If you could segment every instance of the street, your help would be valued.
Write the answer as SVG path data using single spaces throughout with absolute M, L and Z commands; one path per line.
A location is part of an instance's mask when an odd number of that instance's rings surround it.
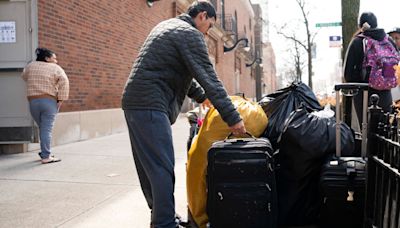
M 140 188 L 130 148 L 129 136 L 127 132 L 95 139 L 58 146 L 53 148 L 53 153 L 62 159 L 62 162 L 42 165 L 37 154 L 38 151 L 18 154 L 0 156 L 0 227 L 4 228 L 15 227 L 60 227 L 64 228 L 71 227 L 149 227 L 150 213 Z M 173 126 L 173 133 L 176 161 L 175 169 L 176 173 L 175 196 L 177 213 L 186 218 L 185 166 L 186 160 L 186 142 L 189 132 L 189 125 L 185 116 L 181 115 Z

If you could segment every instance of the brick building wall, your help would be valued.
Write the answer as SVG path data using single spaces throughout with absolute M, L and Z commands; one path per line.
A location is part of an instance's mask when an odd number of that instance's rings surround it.
M 265 94 L 271 93 L 279 89 L 277 86 L 276 71 L 276 67 L 275 56 L 273 48 L 271 42 L 267 42 L 263 44 L 263 93 L 267 93 Z
M 38 0 L 38 38 L 40 47 L 46 47 L 55 51 L 58 57 L 59 63 L 65 70 L 70 80 L 70 98 L 62 107 L 61 111 L 65 112 L 116 108 L 120 108 L 120 100 L 123 88 L 133 63 L 143 42 L 152 28 L 161 21 L 173 17 L 178 13 L 187 10 L 176 8 L 177 2 L 173 0 L 165 0 L 156 2 L 151 8 L 147 6 L 146 1 L 142 0 L 123 1 L 95 0 L 82 1 L 76 0 Z M 251 68 L 246 68 L 245 63 L 251 61 L 240 55 L 240 82 L 239 91 L 235 90 L 235 61 L 236 51 L 223 53 L 223 42 L 219 37 L 215 37 L 215 67 L 218 75 L 230 95 L 236 92 L 245 92 L 246 96 L 251 98 L 255 96 L 254 79 L 251 75 Z M 249 2 L 245 0 L 230 0 L 225 2 L 225 12 L 233 14 L 236 9 L 238 16 L 238 30 L 241 36 L 245 36 L 252 40 L 254 36 L 253 30 L 248 27 L 249 20 L 252 16 L 252 11 L 248 11 Z M 219 14 L 222 7 L 217 7 Z M 247 28 L 245 33 L 243 27 Z
M 132 64 L 144 40 L 152 28 L 159 22 L 175 15 L 174 0 L 163 0 L 149 8 L 144 0 L 121 1 L 97 0 L 82 1 L 78 0 L 38 0 L 38 34 L 39 46 L 47 47 L 55 51 L 59 59 L 59 63 L 65 70 L 70 80 L 70 99 L 62 106 L 62 111 L 76 111 L 115 108 L 120 107 L 120 99 L 126 79 L 129 74 Z
M 223 77 L 224 82 L 229 80 L 229 87 L 228 91 L 232 94 L 236 92 L 243 92 L 247 98 L 255 98 L 255 81 L 254 75 L 252 78 L 252 70 L 250 67 L 246 67 L 245 64 L 251 62 L 253 59 L 250 57 L 245 57 L 241 54 L 239 54 L 237 48 L 235 51 L 227 52 L 223 56 L 225 63 L 222 67 L 224 72 Z M 250 47 L 252 47 L 250 52 L 254 52 L 254 19 L 253 21 L 254 15 L 251 6 L 250 2 L 246 0 L 225 0 L 225 13 L 235 16 L 235 11 L 237 16 L 238 39 L 245 37 L 248 38 Z M 240 64 L 236 64 L 236 65 L 240 65 L 240 80 L 239 91 L 235 91 L 234 87 L 235 71 L 235 56 L 236 60 L 240 59 Z
M 194 0 L 164 0 L 155 2 L 152 7 L 148 7 L 145 0 L 89 0 L 85 1 L 75 0 L 33 0 L 27 2 L 26 10 L 18 13 L 17 18 L 31 18 L 27 27 L 26 34 L 29 38 L 24 45 L 31 46 L 31 53 L 37 46 L 46 47 L 56 52 L 60 64 L 65 70 L 70 80 L 70 98 L 63 105 L 54 125 L 52 145 L 58 145 L 116 133 L 126 130 L 126 124 L 120 103 L 123 88 L 132 66 L 140 48 L 151 29 L 159 22 L 177 15 L 177 13 L 185 12 L 187 8 Z M 251 77 L 251 68 L 246 68 L 244 64 L 253 61 L 242 48 L 237 48 L 233 51 L 224 53 L 224 44 L 230 46 L 235 42 L 221 27 L 215 26 L 209 36 L 208 43 L 210 58 L 213 62 L 219 77 L 231 95 L 237 92 L 244 92 L 248 98 L 254 98 L 254 77 Z M 253 43 L 253 29 L 250 29 L 253 11 L 249 0 L 225 0 L 225 13 L 231 15 L 237 10 L 239 37 L 247 37 Z M 22 98 L 18 107 L 27 112 L 25 116 L 30 117 L 26 99 Z M 217 6 L 217 13 L 222 14 L 222 0 L 212 0 Z M 38 149 L 38 144 L 28 144 L 27 150 L 33 150 Z M 32 52 L 24 61 L 29 62 L 34 55 Z M 10 56 L 6 55 L 6 59 L 13 60 Z M 16 86 L 10 82 L 9 87 Z M 14 90 L 26 89 L 21 87 Z M 6 2 L 11 4 L 16 1 Z

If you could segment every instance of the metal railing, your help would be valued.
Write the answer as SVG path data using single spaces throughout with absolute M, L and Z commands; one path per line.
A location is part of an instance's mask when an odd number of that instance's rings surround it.
M 218 25 L 228 33 L 236 36 L 235 38 L 237 39 L 238 34 L 237 27 L 237 23 L 234 17 L 230 14 L 217 14 L 217 20 L 216 24 Z
M 400 118 L 392 114 L 384 114 L 381 108 L 377 107 L 376 103 L 370 107 L 369 135 L 368 138 L 367 193 L 365 213 L 366 213 L 366 227 L 389 228 L 395 228 L 400 227 L 400 197 L 400 175 L 399 171 L 400 163 Z

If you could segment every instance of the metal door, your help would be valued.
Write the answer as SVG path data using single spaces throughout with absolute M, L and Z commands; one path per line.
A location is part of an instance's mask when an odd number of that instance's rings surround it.
M 8 1 L 0 0 L 0 144 L 4 144 L 25 143 L 31 141 L 32 137 L 32 128 L 33 122 L 29 110 L 28 102 L 26 98 L 26 86 L 24 81 L 22 80 L 21 73 L 26 64 L 32 60 L 32 55 L 36 40 L 33 36 L 35 29 L 32 24 L 33 19 L 32 6 L 37 4 L 30 0 L 10 0 Z

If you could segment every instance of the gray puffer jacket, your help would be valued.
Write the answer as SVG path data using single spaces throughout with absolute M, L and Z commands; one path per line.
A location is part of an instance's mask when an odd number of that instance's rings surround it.
M 195 28 L 195 24 L 192 18 L 188 14 L 183 14 L 175 18 L 160 22 L 151 32 L 144 43 L 134 64 L 128 80 L 125 86 L 122 99 L 122 108 L 125 110 L 137 109 L 156 110 L 162 111 L 168 114 L 171 124 L 175 122 L 181 108 L 184 99 L 186 95 L 200 103 L 204 101 L 207 97 L 219 112 L 225 122 L 230 126 L 239 122 L 241 118 L 233 105 L 222 84 L 218 79 L 212 64 L 211 64 L 204 39 L 203 34 Z M 196 82 L 196 81 L 202 86 L 200 87 Z

